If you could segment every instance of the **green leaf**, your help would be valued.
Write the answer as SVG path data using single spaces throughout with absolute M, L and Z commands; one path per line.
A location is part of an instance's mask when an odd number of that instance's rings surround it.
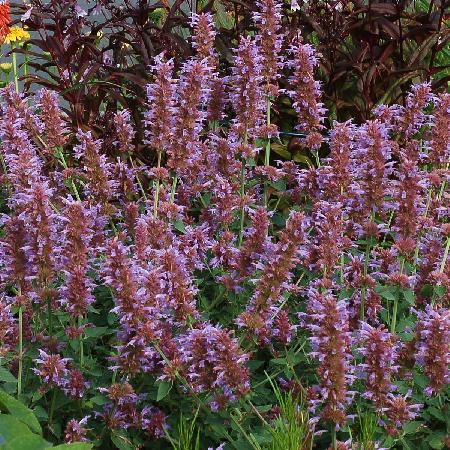
M 85 330 L 85 334 L 84 332 L 86 338 L 99 337 L 100 337 L 108 333 L 108 327 L 90 327 Z
M 18 419 L 22 422 L 26 424 L 32 431 L 38 434 L 42 435 L 42 429 L 39 423 L 32 410 L 28 408 L 20 402 L 0 389 L 0 409 L 7 411 L 13 416 Z
M 43 450 L 51 447 L 51 444 L 40 436 L 32 433 L 27 433 L 29 434 L 18 435 L 13 438 L 9 440 L 4 444 L 0 446 L 0 450 Z
M 426 413 L 427 412 L 439 420 L 443 421 L 444 422 L 446 421 L 445 416 L 442 411 L 438 409 L 435 407 L 430 407 L 426 409 Z
M 114 444 L 119 450 L 134 450 L 135 448 L 132 444 L 132 442 L 125 436 L 115 431 L 111 436 L 111 440 Z
M 3 367 L 0 367 L 0 381 L 8 382 L 17 383 L 17 381 L 16 377 L 13 376 L 10 371 Z
M 93 397 L 90 400 L 93 404 L 102 405 L 106 404 L 109 400 L 104 396 L 102 395 L 97 395 Z
M 92 444 L 90 443 L 84 443 L 76 442 L 78 443 L 64 444 L 53 447 L 54 449 L 65 450 L 91 450 L 92 448 Z
M 406 434 L 410 434 L 415 432 L 423 423 L 424 422 L 416 421 L 411 421 L 404 424 L 403 428 Z
M 234 25 L 234 20 L 233 16 L 229 15 L 226 10 L 224 6 L 219 1 L 215 0 L 214 3 L 214 8 L 216 12 L 214 16 L 217 23 L 220 29 L 222 27 L 228 29 L 232 29 Z
M 434 286 L 434 290 L 435 294 L 439 297 L 441 297 L 446 293 L 446 289 L 445 286 L 441 285 L 436 285 L 438 286 Z
M 272 364 L 281 365 L 286 365 L 286 358 L 273 358 L 271 361 Z
M 177 230 L 184 234 L 186 233 L 186 229 L 183 223 L 180 219 L 175 219 L 177 220 L 173 221 L 173 227 Z
M 407 290 L 403 290 L 403 295 L 405 299 L 410 305 L 414 305 L 415 303 L 415 296 L 414 292 L 410 289 L 405 289 Z
M 156 401 L 159 401 L 163 399 L 167 396 L 170 391 L 172 387 L 172 384 L 164 381 L 159 383 L 158 388 L 157 396 Z
M 397 287 L 387 286 L 376 286 L 375 291 L 380 295 L 387 300 L 392 301 L 394 301 L 397 297 L 397 292 L 398 288 Z
M 424 375 L 420 373 L 416 372 L 415 372 L 413 376 L 414 381 L 419 387 L 423 389 L 424 388 L 428 385 L 428 378 Z
M 434 449 L 440 449 L 444 448 L 443 435 L 441 434 L 437 434 L 439 435 L 432 435 L 430 440 L 429 442 L 429 446 Z
M 28 427 L 22 422 L 16 418 L 10 415 L 0 414 L 0 450 L 39 450 L 47 448 L 51 446 L 51 444 L 44 440 L 41 436 L 32 433 Z
M 21 422 L 13 416 L 4 414 L 0 414 L 0 444 L 4 445 L 3 444 L 11 439 L 16 435 L 21 434 L 31 434 L 30 430 L 25 424 Z

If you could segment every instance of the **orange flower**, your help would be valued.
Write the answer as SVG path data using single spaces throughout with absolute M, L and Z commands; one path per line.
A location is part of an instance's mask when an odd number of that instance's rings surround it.
M 0 0 L 0 43 L 3 43 L 3 41 L 6 36 L 9 32 L 9 26 L 11 22 L 9 1 L 2 1 Z

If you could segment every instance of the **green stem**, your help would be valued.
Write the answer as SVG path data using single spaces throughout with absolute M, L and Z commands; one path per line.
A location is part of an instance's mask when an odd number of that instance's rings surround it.
M 8 175 L 6 163 L 4 159 L 4 157 L 2 153 L 0 153 L 0 163 L 2 167 L 3 172 L 4 172 L 6 184 L 9 196 L 11 196 L 12 192 L 11 189 L 11 185 L 8 178 Z
M 142 184 L 139 177 L 137 173 L 136 173 L 135 177 L 139 187 L 145 200 L 147 200 L 146 194 Z M 129 155 L 130 162 L 133 169 L 136 170 L 136 168 L 134 164 L 134 162 L 131 155 Z
M 400 294 L 400 288 L 398 288 L 397 291 L 397 295 L 395 296 L 392 315 L 391 322 L 390 332 L 395 334 L 396 326 L 397 315 L 398 309 L 398 305 Z M 404 257 L 403 259 L 402 257 L 400 269 L 400 274 L 402 274 L 404 269 L 405 261 Z
M 29 58 L 27 53 L 25 53 L 24 58 L 24 65 L 23 63 L 24 75 L 27 76 L 28 74 L 28 66 Z M 25 50 L 28 50 L 28 45 L 26 44 L 23 46 Z
M 79 337 L 79 341 L 80 361 L 80 368 L 82 368 L 84 364 L 84 348 L 83 337 L 83 333 L 81 333 Z M 82 326 L 83 316 L 80 315 L 78 318 L 78 327 L 80 328 Z
M 414 255 L 414 273 L 416 273 L 420 247 L 420 242 L 422 234 L 420 231 L 417 238 L 417 242 Z M 424 218 L 426 218 L 427 217 L 431 201 L 433 192 L 433 188 L 430 188 L 428 194 L 425 212 L 424 213 Z
M 54 411 L 56 396 L 56 388 L 54 388 L 52 394 L 51 404 L 50 406 L 49 417 L 48 421 L 49 425 L 52 424 Z
M 23 363 L 23 309 L 21 305 L 18 312 L 19 316 L 18 321 L 19 319 L 19 343 L 18 366 L 18 373 L 17 390 L 18 398 L 21 394 L 22 390 L 22 385 Z
M 270 161 L 271 141 L 269 137 L 268 136 L 265 151 L 265 158 L 264 162 L 266 168 L 270 165 Z M 267 117 L 266 122 L 269 127 L 271 123 L 271 102 L 270 97 L 268 94 L 266 100 Z M 267 208 L 268 202 L 268 184 L 266 180 L 264 188 L 264 206 L 266 206 Z
M 174 202 L 176 190 L 176 188 L 178 180 L 177 175 L 175 175 L 173 180 L 171 194 L 170 202 L 173 204 Z
M 70 179 L 70 184 L 74 195 L 77 200 L 77 201 L 81 201 L 81 199 L 77 188 L 72 177 Z M 62 166 L 66 169 L 68 168 L 68 166 L 63 153 L 62 149 L 58 148 L 57 151 L 61 161 Z
M 443 181 L 437 198 L 439 199 L 437 200 L 441 200 L 442 197 L 445 189 L 446 188 L 446 184 L 447 182 L 445 178 L 444 181 Z M 450 163 L 447 163 L 445 168 L 447 172 L 449 168 L 450 167 Z
M 19 93 L 18 72 L 17 61 L 17 56 L 15 52 L 12 53 L 13 68 L 14 80 L 16 93 Z M 12 47 L 13 51 L 15 49 L 15 45 L 13 43 Z
M 240 194 L 242 205 L 241 204 L 240 217 L 240 222 L 238 240 L 238 246 L 239 248 L 242 244 L 245 215 L 245 207 L 243 203 L 244 202 L 245 188 L 245 160 L 243 160 L 242 163 L 241 173 L 240 188 Z
M 442 273 L 444 272 L 445 267 L 448 257 L 450 249 L 450 236 L 448 237 L 447 238 L 446 245 L 442 261 L 441 263 L 439 272 Z
M 363 273 L 364 273 L 365 278 L 367 276 L 368 272 L 368 265 L 370 254 L 371 245 L 370 242 L 369 238 L 367 237 L 365 256 Z M 366 290 L 366 286 L 363 286 L 361 290 L 360 314 L 360 320 L 363 321 L 365 316 L 365 308 Z
M 238 238 L 238 248 L 242 245 L 245 216 L 245 207 L 244 203 L 245 189 L 245 171 L 246 161 L 244 157 L 241 157 L 241 161 L 242 165 L 241 170 L 240 186 L 240 190 L 241 204 L 242 202 L 240 213 L 240 222 Z M 247 129 L 244 134 L 244 146 L 246 146 L 248 137 L 247 136 Z
M 48 323 L 48 328 L 49 336 L 52 337 L 53 331 L 53 321 L 51 307 L 51 300 L 49 297 L 47 300 L 47 305 Z
M 322 167 L 321 166 L 319 155 L 318 149 L 317 151 L 312 152 L 315 158 L 316 162 L 318 168 Z
M 154 199 L 154 217 L 157 218 L 158 212 L 159 195 L 160 191 L 160 179 L 158 178 L 156 182 L 156 187 Z M 161 160 L 162 154 L 161 156 L 161 151 L 158 151 L 158 160 L 157 165 L 158 169 L 160 168 L 161 164 Z
M 394 215 L 394 211 L 391 211 L 388 221 L 387 226 L 388 230 L 391 227 Z M 381 245 L 383 246 L 385 244 L 387 236 L 388 233 L 386 233 L 383 238 L 383 240 Z
M 333 425 L 332 423 L 331 428 L 332 446 L 333 450 L 336 450 L 337 448 L 336 428 L 334 424 Z

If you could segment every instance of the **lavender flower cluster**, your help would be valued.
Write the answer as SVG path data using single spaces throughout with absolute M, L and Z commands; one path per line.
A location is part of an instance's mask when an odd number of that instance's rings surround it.
M 280 34 L 281 4 L 272 0 L 258 1 L 256 37 L 241 37 L 230 77 L 220 76 L 212 16 L 195 14 L 192 22 L 195 53 L 175 74 L 174 62 L 161 54 L 154 59 L 152 83 L 147 87 L 145 153 L 156 158 L 154 168 L 143 165 L 129 112 L 120 110 L 115 117 L 114 158 L 94 133 L 82 131 L 70 137 L 56 96 L 44 88 L 32 102 L 9 86 L 2 90 L 0 128 L 3 191 L 8 202 L 1 220 L 0 356 L 20 380 L 19 390 L 40 388 L 44 396 L 56 391 L 80 402 L 100 394 L 106 399 L 94 414 L 86 410 L 67 421 L 67 442 L 95 439 L 100 425 L 112 429 L 136 429 L 155 439 L 164 436 L 170 412 L 157 405 L 149 380 L 176 389 L 202 407 L 214 412 L 225 410 L 230 403 L 245 402 L 252 388 L 252 372 L 247 362 L 262 349 L 273 358 L 300 344 L 309 352 L 306 363 L 315 376 L 303 377 L 314 427 L 342 428 L 354 415 L 357 400 L 375 413 L 389 434 L 397 437 L 404 423 L 421 413 L 413 392 L 403 392 L 398 382 L 410 380 L 414 370 L 426 376 L 426 396 L 444 395 L 449 381 L 450 313 L 449 214 L 450 94 L 434 94 L 428 83 L 413 87 L 404 106 L 379 106 L 366 124 L 335 123 L 327 130 L 320 84 L 314 77 L 320 55 L 298 35 L 292 42 Z M 258 143 L 278 136 L 276 126 L 265 122 L 266 107 L 282 92 L 291 98 L 306 149 L 316 155 L 321 145 L 329 147 L 329 156 L 306 167 L 287 161 L 261 168 Z M 96 336 L 96 316 L 102 311 L 114 333 Z M 281 71 L 290 71 L 288 90 L 278 86 Z M 32 362 L 32 374 L 23 373 L 24 361 Z M 98 379 L 96 363 L 107 369 Z M 100 352 L 92 336 L 105 348 Z

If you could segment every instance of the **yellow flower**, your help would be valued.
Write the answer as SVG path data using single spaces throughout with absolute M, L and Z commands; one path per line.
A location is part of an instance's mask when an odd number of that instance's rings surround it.
M 30 39 L 30 34 L 22 28 L 16 26 L 10 28 L 9 32 L 5 38 L 4 43 L 9 44 L 24 41 Z
M 0 70 L 4 72 L 4 73 L 8 73 L 10 72 L 12 68 L 12 64 L 10 63 L 0 63 Z

